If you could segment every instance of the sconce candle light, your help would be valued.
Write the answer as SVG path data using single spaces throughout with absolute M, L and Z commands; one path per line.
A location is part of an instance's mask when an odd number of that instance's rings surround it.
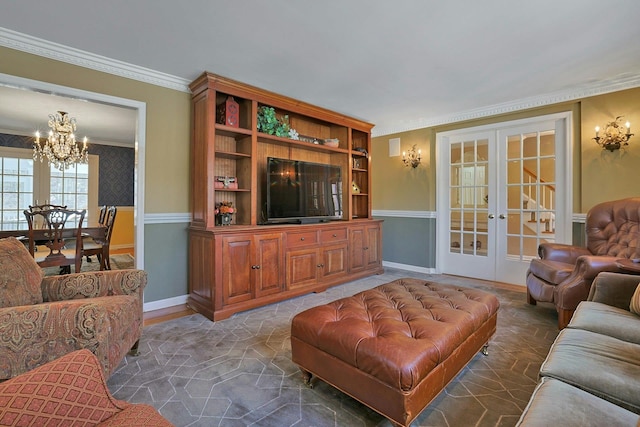
M 599 126 L 595 126 L 595 137 L 593 138 L 596 142 L 599 145 L 603 148 L 612 152 L 628 145 L 628 141 L 633 134 L 630 130 L 630 122 L 627 121 L 624 127 L 620 121 L 623 116 L 618 116 L 612 121 L 606 124 L 603 130 L 602 129 L 603 136 L 599 136 L 601 130 Z
M 415 168 L 420 164 L 421 160 L 421 151 L 419 148 L 416 152 L 416 146 L 415 143 L 407 153 L 403 151 L 402 156 L 402 160 L 405 166 L 412 166 L 410 167 Z

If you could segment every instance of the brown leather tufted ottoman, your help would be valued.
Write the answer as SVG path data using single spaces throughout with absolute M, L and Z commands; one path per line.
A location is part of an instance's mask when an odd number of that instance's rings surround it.
M 302 370 L 306 383 L 310 383 L 313 374 L 373 409 L 397 424 L 407 426 L 467 363 L 481 350 L 485 351 L 489 339 L 495 332 L 499 302 L 495 296 L 483 291 L 413 279 L 400 279 L 328 304 L 312 308 L 298 314 L 293 318 L 291 333 L 292 359 Z

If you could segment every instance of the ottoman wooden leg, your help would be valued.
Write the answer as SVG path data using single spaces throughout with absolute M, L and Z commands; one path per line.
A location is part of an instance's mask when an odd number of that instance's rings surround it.
M 488 356 L 489 352 L 488 354 L 488 343 L 486 344 L 482 347 L 481 351 L 484 356 Z
M 312 379 L 312 373 L 301 368 L 300 369 L 301 373 L 302 371 L 303 380 L 304 384 L 310 388 L 313 388 Z

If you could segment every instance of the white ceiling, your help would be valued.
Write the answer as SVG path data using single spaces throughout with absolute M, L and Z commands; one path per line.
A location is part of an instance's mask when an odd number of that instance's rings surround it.
M 3 2 L 0 17 L 0 27 L 76 49 L 75 54 L 90 53 L 100 60 L 106 58 L 161 73 L 183 87 L 206 70 L 374 123 L 377 135 L 479 116 L 488 112 L 503 112 L 628 87 L 640 87 L 640 1 L 634 0 L 393 0 L 244 0 L 191 0 L 184 2 L 164 0 L 59 0 L 51 4 L 35 0 Z M 84 111 L 91 103 L 78 102 L 67 107 L 68 100 L 56 100 L 54 104 L 39 99 L 21 108 L 24 92 L 16 100 L 0 90 L 0 128 L 20 123 L 30 129 L 46 127 L 46 115 L 63 107 L 78 119 L 78 133 L 96 139 L 120 141 L 124 135 L 111 136 L 108 131 L 114 128 L 135 125 L 135 115 L 128 111 L 122 124 L 110 124 L 108 116 L 118 113 L 112 108 L 105 112 Z M 107 129 L 98 129 L 98 123 L 108 123 Z

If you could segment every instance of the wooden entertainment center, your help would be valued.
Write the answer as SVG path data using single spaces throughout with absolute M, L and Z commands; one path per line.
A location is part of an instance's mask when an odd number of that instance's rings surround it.
M 324 291 L 329 287 L 355 279 L 383 272 L 381 256 L 381 221 L 371 218 L 370 175 L 371 124 L 341 114 L 205 72 L 191 84 L 193 115 L 191 166 L 191 199 L 192 219 L 189 230 L 189 306 L 212 320 L 221 320 L 235 313 L 307 293 Z M 341 166 L 342 174 L 342 220 L 316 223 L 264 225 L 267 157 L 272 157 Z M 289 126 L 301 136 L 300 140 L 272 135 L 258 131 L 258 110 L 264 106 L 273 107 L 279 120 L 286 116 Z M 231 225 L 219 225 L 215 213 L 217 203 L 230 202 L 237 211 L 232 215 Z M 336 138 L 339 142 L 337 146 L 322 143 Z M 233 185 L 229 185 L 230 177 L 234 179 Z

